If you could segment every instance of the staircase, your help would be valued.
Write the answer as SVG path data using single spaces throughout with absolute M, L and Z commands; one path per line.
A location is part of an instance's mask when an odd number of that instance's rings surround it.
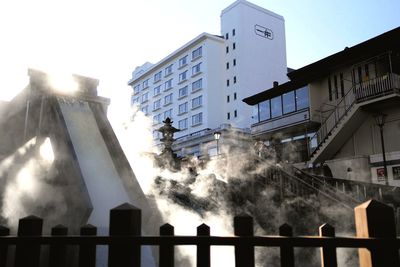
M 400 75 L 393 73 L 372 79 L 354 86 L 350 89 L 325 119 L 316 133 L 311 139 L 311 143 L 316 142 L 317 146 L 310 152 L 310 158 L 309 163 L 314 164 L 323 162 L 333 157 L 344 143 L 345 141 L 349 139 L 356 129 L 358 129 L 368 116 L 368 113 L 362 110 L 361 106 L 369 104 L 395 96 L 400 96 L 399 92 L 400 88 Z

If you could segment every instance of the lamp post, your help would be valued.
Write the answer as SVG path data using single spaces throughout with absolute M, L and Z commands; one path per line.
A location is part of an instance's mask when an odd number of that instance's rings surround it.
M 385 184 L 388 185 L 389 185 L 388 181 L 387 166 L 385 151 L 384 141 L 383 132 L 383 127 L 385 123 L 387 115 L 385 114 L 379 113 L 374 116 L 375 121 L 377 125 L 380 129 L 381 144 L 382 150 L 383 162 L 384 168 L 384 172 Z
M 219 156 L 219 140 L 221 136 L 221 132 L 217 131 L 213 133 L 214 137 L 214 138 L 217 142 L 217 156 Z

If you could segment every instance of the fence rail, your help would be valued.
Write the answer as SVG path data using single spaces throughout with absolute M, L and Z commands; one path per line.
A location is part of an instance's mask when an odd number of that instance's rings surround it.
M 160 236 L 141 236 L 141 211 L 133 206 L 125 204 L 110 211 L 110 236 L 96 236 L 96 227 L 89 225 L 82 227 L 80 236 L 67 235 L 68 229 L 61 225 L 54 227 L 51 236 L 42 236 L 43 219 L 32 216 L 20 219 L 17 236 L 9 236 L 9 230 L 4 227 L 0 228 L 0 266 L 8 266 L 8 247 L 15 245 L 15 266 L 26 266 L 33 267 L 40 266 L 41 248 L 45 245 L 50 246 L 48 258 L 49 266 L 66 266 L 65 262 L 68 246 L 79 246 L 79 266 L 92 267 L 96 265 L 96 246 L 105 245 L 109 246 L 108 267 L 140 267 L 141 246 L 148 245 L 159 246 L 159 267 L 174 266 L 174 246 L 181 245 L 197 245 L 197 266 L 206 267 L 211 266 L 210 251 L 210 246 L 233 246 L 235 250 L 235 266 L 242 267 L 254 267 L 254 247 L 280 247 L 281 266 L 294 266 L 295 260 L 293 251 L 295 247 L 310 247 L 321 248 L 321 266 L 337 266 L 336 248 L 359 248 L 360 266 L 386 267 L 400 266 L 399 255 L 400 239 L 396 237 L 394 215 L 392 208 L 373 199 L 355 208 L 355 214 L 357 237 L 335 237 L 335 228 L 327 224 L 322 225 L 319 229 L 319 236 L 293 236 L 291 226 L 284 224 L 280 227 L 278 236 L 254 236 L 253 223 L 252 217 L 244 215 L 234 217 L 234 236 L 226 237 L 210 236 L 210 227 L 204 224 L 200 225 L 197 229 L 197 236 L 174 236 L 174 226 L 166 224 L 160 227 Z

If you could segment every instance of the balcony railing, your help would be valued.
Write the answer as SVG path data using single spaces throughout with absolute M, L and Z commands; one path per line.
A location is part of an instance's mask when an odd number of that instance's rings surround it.
M 310 148 L 311 156 L 321 144 L 329 135 L 337 125 L 353 106 L 356 103 L 360 103 L 396 92 L 399 93 L 400 87 L 400 75 L 394 73 L 390 73 L 383 76 L 379 77 L 354 85 L 338 103 L 332 111 L 321 124 L 321 126 L 314 136 L 311 139 L 310 145 L 314 142 L 318 144 L 315 148 Z

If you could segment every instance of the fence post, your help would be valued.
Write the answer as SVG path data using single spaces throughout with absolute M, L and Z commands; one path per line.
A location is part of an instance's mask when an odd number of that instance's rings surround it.
M 206 267 L 210 267 L 210 246 L 208 245 L 199 244 L 197 247 L 197 254 L 196 258 L 197 264 L 196 266 Z M 197 227 L 197 236 L 210 236 L 210 227 L 204 223 Z
M 236 267 L 254 267 L 254 261 L 255 263 L 254 254 L 254 246 L 247 244 L 243 242 L 235 246 L 235 259 Z M 250 237 L 254 236 L 253 223 L 253 218 L 246 214 L 241 215 L 234 217 L 234 234 L 237 236 L 243 236 Z
M 337 262 L 336 247 L 328 246 L 329 245 L 324 245 L 321 249 L 321 266 L 324 267 L 337 267 Z M 319 233 L 320 237 L 335 237 L 335 228 L 329 224 L 325 223 L 319 227 Z
M 52 267 L 62 267 L 66 266 L 66 253 L 67 245 L 53 244 L 51 246 L 50 244 L 49 261 L 49 266 Z M 68 228 L 62 225 L 57 225 L 51 229 L 51 235 L 54 236 L 67 236 L 68 232 Z
M 169 242 L 164 242 L 161 238 L 159 246 L 159 266 L 162 267 L 173 267 L 174 265 L 174 246 L 168 243 Z M 174 236 L 174 227 L 167 223 L 160 227 L 160 236 Z
M 7 262 L 8 245 L 1 245 L 0 248 L 0 267 L 5 267 Z M 10 232 L 9 228 L 2 226 L 0 226 L 0 236 L 7 236 L 11 233 Z
M 96 265 L 96 245 L 94 244 L 81 244 L 79 247 L 79 266 L 82 267 L 95 267 Z M 90 224 L 89 224 L 82 226 L 80 230 L 80 235 L 83 236 L 96 236 L 97 234 L 97 227 L 94 226 Z
M 370 200 L 360 205 L 355 208 L 355 218 L 357 237 L 368 238 L 381 238 L 396 239 L 396 231 L 393 208 L 375 200 Z M 398 248 L 389 244 L 381 244 L 378 246 L 370 247 L 369 250 L 365 248 L 359 248 L 360 267 L 381 267 L 379 266 L 391 267 L 400 266 Z
M 141 236 L 141 210 L 130 204 L 124 203 L 110 211 L 110 227 L 109 231 L 110 237 L 121 236 Z M 108 267 L 140 267 L 141 259 L 141 248 L 140 244 L 133 244 L 121 243 L 119 244 L 113 244 L 109 246 L 109 256 Z
M 280 251 L 280 255 L 281 267 L 294 267 L 294 250 L 292 246 L 281 246 Z M 288 237 L 292 237 L 293 235 L 292 227 L 286 223 L 285 223 L 279 227 L 279 235 L 281 236 Z
M 40 262 L 41 244 L 19 244 L 16 246 L 15 263 L 15 267 L 24 267 L 28 266 L 33 267 L 39 267 Z M 18 237 L 41 236 L 42 232 L 43 221 L 41 218 L 34 216 L 28 216 L 19 220 L 18 231 L 17 233 Z

